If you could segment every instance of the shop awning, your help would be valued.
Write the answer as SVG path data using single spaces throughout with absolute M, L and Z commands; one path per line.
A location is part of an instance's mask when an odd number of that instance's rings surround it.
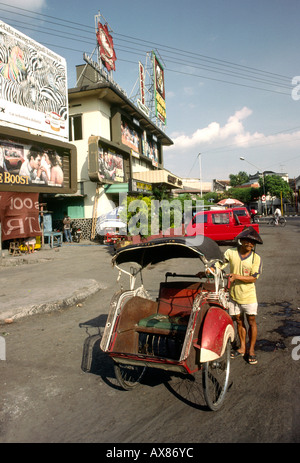
M 113 194 L 124 193 L 128 193 L 128 183 L 116 183 L 114 184 L 105 186 L 104 189 L 106 194 Z
M 146 171 L 141 172 L 137 172 L 133 173 L 133 177 L 138 180 L 147 182 L 153 185 L 157 184 L 162 185 L 166 185 L 170 189 L 174 189 L 182 186 L 182 179 L 169 171 L 165 169 L 160 169 L 156 170 Z

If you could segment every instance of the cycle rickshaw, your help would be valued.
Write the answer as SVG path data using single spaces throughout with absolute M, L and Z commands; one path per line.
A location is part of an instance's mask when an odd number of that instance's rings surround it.
M 219 409 L 223 403 L 229 384 L 231 343 L 234 339 L 233 322 L 227 311 L 228 292 L 222 272 L 217 269 L 209 281 L 206 271 L 215 261 L 222 261 L 222 254 L 218 245 L 211 239 L 199 235 L 193 238 L 160 238 L 136 245 L 130 245 L 119 249 L 112 258 L 112 263 L 119 271 L 128 275 L 130 282 L 130 289 L 117 291 L 112 298 L 106 324 L 99 347 L 113 359 L 116 378 L 124 390 L 130 390 L 140 385 L 147 369 L 155 368 L 192 375 L 202 369 L 202 383 L 205 400 L 209 408 L 214 411 Z M 205 269 L 197 275 L 166 273 L 164 282 L 160 282 L 158 296 L 155 300 L 151 299 L 143 284 L 142 270 L 150 264 L 152 269 L 155 264 L 175 258 L 197 258 Z M 139 273 L 142 284 L 135 289 L 135 284 Z M 124 265 L 133 263 L 139 266 L 125 269 Z

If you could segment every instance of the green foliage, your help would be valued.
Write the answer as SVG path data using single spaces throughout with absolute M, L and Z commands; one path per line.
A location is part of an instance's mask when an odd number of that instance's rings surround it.
M 259 192 L 259 188 L 248 187 L 246 188 L 231 188 L 226 192 L 226 196 L 225 194 L 224 197 L 228 197 L 236 199 L 246 204 L 258 199 L 260 193 Z
M 242 171 L 241 171 L 236 175 L 232 174 L 231 173 L 229 177 L 231 186 L 234 187 L 241 185 L 248 182 L 249 180 L 249 176 L 246 172 Z
M 282 194 L 282 197 L 288 199 L 286 200 L 291 200 L 293 196 L 293 192 L 288 183 L 280 177 L 277 175 L 268 175 L 264 177 L 264 182 L 265 190 L 266 194 L 269 194 L 274 197 L 280 198 Z M 260 187 L 260 194 L 263 194 L 263 179 L 261 178 L 259 179 Z

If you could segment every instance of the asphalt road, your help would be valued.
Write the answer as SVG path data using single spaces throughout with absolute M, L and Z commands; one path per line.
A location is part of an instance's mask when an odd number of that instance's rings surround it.
M 299 296 L 300 218 L 289 219 L 286 228 L 272 228 L 261 224 L 261 234 L 265 244 L 256 248 L 264 260 L 263 276 L 256 282 L 259 302 L 257 354 L 258 365 L 250 365 L 241 358 L 231 361 L 231 385 L 222 409 L 217 412 L 210 412 L 205 405 L 200 377 L 193 381 L 155 370 L 148 373 L 142 386 L 131 392 L 124 391 L 117 385 L 111 360 L 99 350 L 100 332 L 105 323 L 112 294 L 120 286 L 116 282 L 117 272 L 110 267 L 110 254 L 102 250 L 100 262 L 90 259 L 91 277 L 101 282 L 103 289 L 91 296 L 81 304 L 49 313 L 30 316 L 0 327 L 0 335 L 6 342 L 6 360 L 0 361 L 1 396 L 0 401 L 0 443 L 104 443 L 109 450 L 118 444 L 150 443 L 154 446 L 172 444 L 183 447 L 201 443 L 248 443 L 300 442 L 299 372 L 300 364 L 300 300 Z M 154 295 L 166 271 L 195 272 L 199 270 L 194 261 L 179 260 L 161 264 L 144 272 L 144 284 Z M 38 263 L 41 275 L 45 275 L 49 263 Z M 85 278 L 89 262 L 83 262 Z M 97 264 L 100 273 L 94 272 Z

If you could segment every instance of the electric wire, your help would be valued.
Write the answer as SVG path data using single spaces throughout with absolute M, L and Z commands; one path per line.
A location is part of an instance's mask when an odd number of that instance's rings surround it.
M 122 40 L 140 47 L 142 43 L 152 45 L 159 46 L 162 50 L 174 50 L 176 56 L 179 54 L 189 59 L 191 56 L 196 60 L 198 56 L 203 60 L 222 66 L 227 66 L 227 70 L 222 70 L 216 67 L 205 66 L 193 61 L 185 62 L 180 63 L 218 74 L 227 75 L 234 78 L 247 80 L 281 88 L 293 89 L 293 87 L 284 83 L 286 78 L 290 83 L 292 78 L 278 74 L 246 66 L 236 64 L 229 61 L 221 60 L 197 53 L 189 52 L 176 48 L 136 38 L 122 34 L 113 33 L 114 36 L 124 38 Z M 37 16 L 55 19 L 51 22 L 48 18 L 46 22 L 70 29 L 81 30 L 84 28 L 91 34 L 91 38 L 81 35 L 65 32 L 43 26 L 43 30 L 37 29 L 33 29 L 31 24 L 28 28 L 37 32 L 46 34 L 55 32 L 57 37 L 77 41 L 80 37 L 80 41 L 89 44 L 96 43 L 92 39 L 95 33 L 93 26 L 85 26 L 76 22 L 59 18 L 41 13 L 33 12 L 27 9 L 18 7 L 18 9 L 27 13 L 22 15 L 22 20 L 25 15 L 31 19 L 37 19 L 28 13 L 32 13 Z M 180 74 L 203 78 L 229 84 L 243 86 L 259 90 L 288 95 L 287 93 L 255 86 L 252 86 L 207 76 L 177 70 L 167 67 L 166 70 Z M 120 45 L 116 39 L 116 50 L 122 53 L 129 53 L 133 54 L 146 53 L 145 49 L 136 48 Z M 178 62 L 171 59 L 170 55 L 164 55 L 164 60 L 169 63 L 178 64 Z M 252 73 L 252 76 L 243 74 L 232 73 L 231 70 L 239 70 L 245 72 Z M 61 45 L 53 44 L 53 46 L 70 50 L 75 52 L 78 51 Z M 269 80 L 261 79 L 256 78 L 260 75 L 263 77 L 269 76 Z M 4 5 L 12 8 L 16 7 L 0 2 L 0 5 Z M 23 20 L 22 27 L 27 28 Z M 130 61 L 118 58 L 121 61 L 126 62 Z M 0 8 L 2 10 L 11 13 L 11 11 Z M 66 24 L 72 24 L 72 27 Z M 273 80 L 277 78 L 278 82 Z M 62 24 L 58 23 L 59 20 Z M 80 26 L 79 28 L 74 26 Z

